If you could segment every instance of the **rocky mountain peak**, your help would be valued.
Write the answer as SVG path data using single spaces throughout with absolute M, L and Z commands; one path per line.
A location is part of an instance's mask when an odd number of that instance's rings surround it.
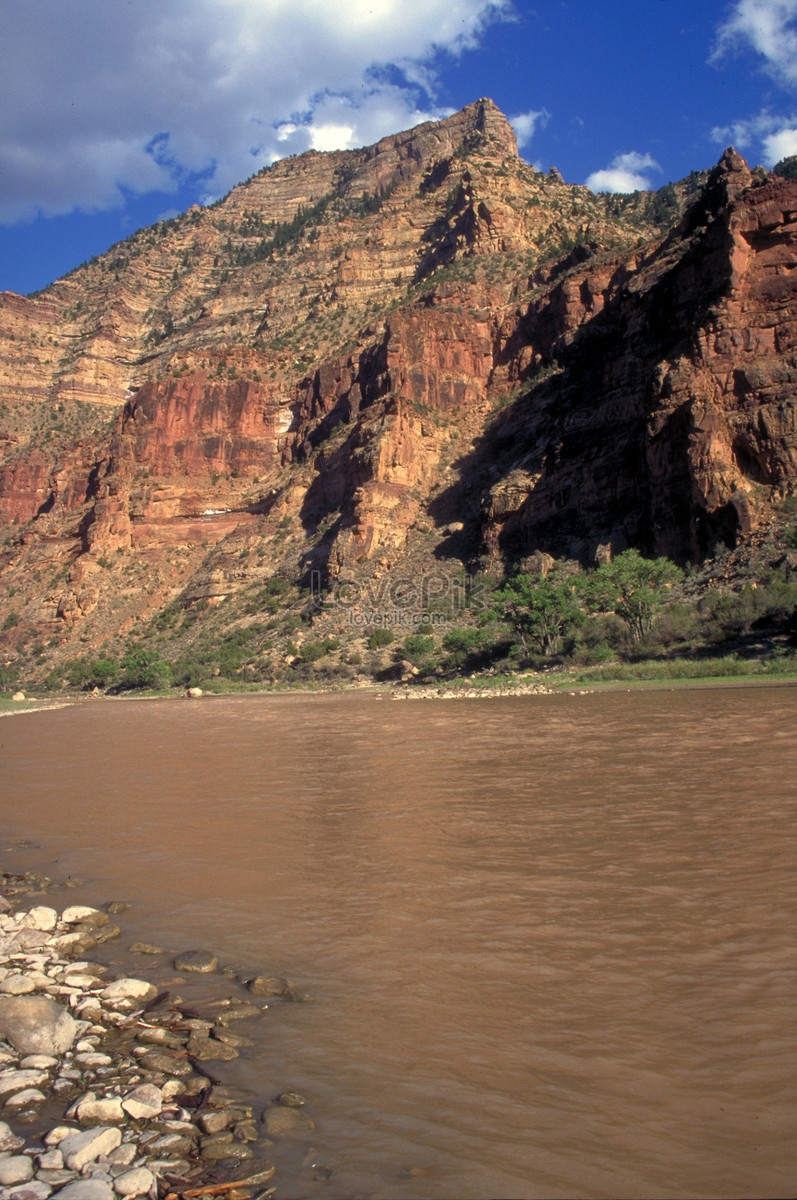
M 729 147 L 714 168 L 650 194 L 600 196 L 521 161 L 511 124 L 491 100 L 483 97 L 442 121 L 429 121 L 356 150 L 308 153 L 276 162 L 214 204 L 140 231 L 34 298 L 0 295 L 0 573 L 10 604 L 0 611 L 0 656 L 21 663 L 30 645 L 47 644 L 56 660 L 132 637 L 150 620 L 178 623 L 188 641 L 215 609 L 225 629 L 273 609 L 284 586 L 430 572 L 441 566 L 497 573 L 539 552 L 589 563 L 630 546 L 693 562 L 758 535 L 797 488 L 797 300 L 793 272 L 797 241 L 797 183 L 756 173 Z M 287 672 L 284 641 L 268 632 L 263 651 L 271 678 Z

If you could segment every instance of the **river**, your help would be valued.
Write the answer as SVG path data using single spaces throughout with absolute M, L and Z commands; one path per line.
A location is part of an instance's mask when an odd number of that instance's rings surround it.
M 776 1197 L 797 1193 L 797 949 L 797 688 L 731 687 L 397 703 L 377 694 L 209 697 L 199 701 L 95 701 L 0 721 L 0 813 L 6 871 L 28 858 L 60 879 L 79 875 L 89 903 L 123 896 L 134 904 L 123 920 L 126 943 L 142 938 L 170 947 L 214 949 L 224 961 L 288 976 L 311 996 L 309 1004 L 277 1004 L 264 1020 L 267 1035 L 255 1054 L 230 1066 L 237 1082 L 263 1101 L 286 1087 L 304 1094 L 317 1129 L 304 1144 L 277 1149 L 279 1196 L 405 1200 L 562 1197 Z

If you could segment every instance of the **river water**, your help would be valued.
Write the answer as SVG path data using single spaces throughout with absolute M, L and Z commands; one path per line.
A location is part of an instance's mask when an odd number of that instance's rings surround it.
M 134 903 L 123 919 L 125 938 L 217 951 L 224 960 L 291 977 L 312 1002 L 271 1006 L 257 1054 L 230 1066 L 236 1081 L 264 1100 L 287 1087 L 304 1093 L 317 1130 L 283 1155 L 277 1196 L 400 1200 L 561 1197 L 776 1197 L 797 1193 L 797 952 L 797 688 L 741 687 L 461 701 L 393 702 L 376 694 L 256 696 L 180 701 L 101 701 L 0 721 L 0 829 L 5 840 L 36 838 L 29 856 L 57 877 L 81 876 L 88 903 L 123 896 Z M 17 847 L 0 860 L 8 871 L 25 853 Z M 313 1178 L 317 1162 L 334 1172 L 326 1183 Z

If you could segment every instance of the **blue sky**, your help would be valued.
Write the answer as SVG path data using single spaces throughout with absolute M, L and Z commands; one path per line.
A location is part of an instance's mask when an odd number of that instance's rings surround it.
M 144 225 L 219 196 L 263 166 L 288 153 L 362 145 L 426 119 L 444 116 L 482 96 L 490 96 L 516 124 L 523 157 L 544 170 L 555 164 L 567 181 L 609 191 L 658 186 L 716 162 L 724 146 L 732 143 L 752 162 L 768 166 L 797 150 L 797 0 L 345 0 L 107 0 L 3 0 L 0 20 L 0 289 L 30 293 Z

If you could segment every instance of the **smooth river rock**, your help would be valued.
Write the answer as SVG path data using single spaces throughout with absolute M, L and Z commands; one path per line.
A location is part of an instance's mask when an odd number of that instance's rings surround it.
M 179 971 L 185 972 L 206 973 L 215 971 L 218 966 L 218 957 L 210 952 L 201 950 L 192 950 L 178 954 L 173 961 L 174 968 Z
M 126 1095 L 122 1101 L 122 1108 L 132 1119 L 148 1119 L 160 1114 L 163 1104 L 163 1096 L 160 1088 L 152 1084 L 142 1084 Z
M 68 1135 L 60 1142 L 58 1147 L 62 1154 L 67 1168 L 80 1171 L 89 1163 L 94 1161 L 102 1155 L 106 1155 L 121 1144 L 122 1134 L 117 1127 L 100 1127 Z
M 299 1109 L 279 1105 L 265 1111 L 263 1117 L 266 1135 L 270 1137 L 288 1136 L 312 1131 L 316 1126 L 310 1117 Z
M 25 1155 L 16 1155 L 0 1159 L 0 1185 L 9 1186 L 25 1183 L 33 1178 L 34 1171 L 31 1159 Z
M 101 927 L 109 924 L 109 918 L 106 912 L 84 905 L 74 905 L 64 909 L 60 919 L 67 925 L 77 924 Z
M 103 1180 L 95 1178 L 79 1179 L 72 1183 L 68 1184 L 56 1194 L 61 1200 L 114 1200 L 114 1194 L 110 1184 Z
M 71 1048 L 78 1031 L 77 1023 L 63 1007 L 50 997 L 33 995 L 29 996 L 0 996 L 0 1037 L 6 1038 L 20 1054 L 42 1054 L 59 1056 Z
M 145 1004 L 157 996 L 157 988 L 147 981 L 134 978 L 123 978 L 115 981 L 101 991 L 100 996 L 103 1000 L 113 1002 L 121 1000 L 131 1000 Z

